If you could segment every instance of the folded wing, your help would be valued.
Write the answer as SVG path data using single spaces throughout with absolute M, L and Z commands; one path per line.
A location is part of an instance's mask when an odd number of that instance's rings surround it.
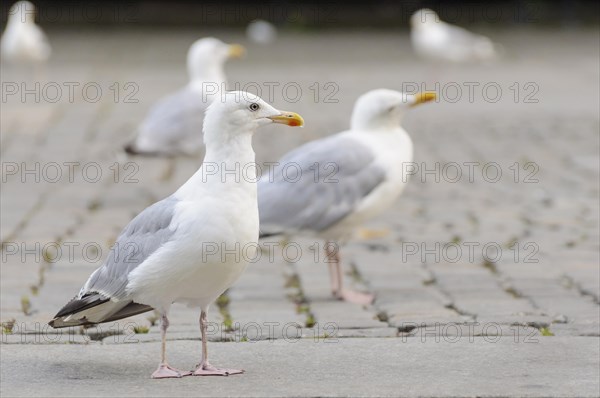
M 375 155 L 370 148 L 366 147 L 359 141 L 345 135 L 337 135 L 308 143 L 290 152 L 281 159 L 270 175 L 263 174 L 258 185 L 258 196 L 261 236 L 290 233 L 306 230 L 320 232 L 331 227 L 354 211 L 359 204 L 380 184 L 385 180 L 385 171 L 375 161 Z
M 129 274 L 162 246 L 171 239 L 175 232 L 170 226 L 177 200 L 171 196 L 148 207 L 132 220 L 121 233 L 103 265 L 94 272 L 76 297 L 63 307 L 49 324 L 56 328 L 72 326 L 93 324 L 112 321 L 152 310 L 152 307 L 133 302 L 128 296 L 127 288 Z

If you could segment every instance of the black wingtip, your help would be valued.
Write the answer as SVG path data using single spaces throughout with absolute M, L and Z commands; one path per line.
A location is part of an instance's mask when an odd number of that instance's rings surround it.
M 138 155 L 139 153 L 135 148 L 133 144 L 134 143 L 129 143 L 124 147 L 124 151 L 129 154 L 132 155 Z
M 76 297 L 67 303 L 55 316 L 54 321 L 62 317 L 70 315 L 102 304 L 110 300 L 106 297 L 98 293 L 92 292 L 86 294 L 80 298 Z
M 259 239 L 262 239 L 270 237 L 282 235 L 282 233 L 272 232 L 274 233 L 260 233 L 259 231 Z
M 160 156 L 168 156 L 156 151 L 142 151 L 138 150 L 133 142 L 128 144 L 123 148 L 126 153 L 130 155 L 139 156 L 153 157 Z

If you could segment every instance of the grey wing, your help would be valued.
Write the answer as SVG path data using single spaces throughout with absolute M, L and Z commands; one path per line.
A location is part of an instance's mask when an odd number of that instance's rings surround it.
M 385 171 L 375 161 L 375 154 L 359 142 L 349 137 L 337 135 L 306 144 L 292 151 L 283 157 L 270 175 L 264 174 L 258 184 L 258 196 L 261 236 L 304 230 L 322 231 L 332 226 L 350 214 L 386 177 Z
M 171 196 L 147 208 L 135 217 L 125 228 L 119 236 L 103 265 L 94 272 L 79 293 L 79 298 L 91 292 L 99 293 L 106 297 L 121 299 L 126 296 L 126 288 L 128 281 L 128 276 L 131 271 L 141 264 L 153 253 L 172 238 L 175 232 L 170 226 L 177 200 Z
M 443 24 L 443 25 L 447 32 L 451 40 L 456 43 L 463 45 L 467 45 L 472 43 L 475 34 L 462 27 L 446 23 Z
M 143 151 L 186 148 L 192 142 L 194 147 L 202 144 L 202 129 L 204 114 L 208 104 L 201 94 L 186 87 L 163 99 L 153 107 L 140 127 L 137 141 Z
M 448 31 L 450 40 L 451 40 L 451 45 L 460 46 L 467 48 L 471 48 L 475 46 L 479 45 L 483 43 L 491 43 L 490 39 L 486 37 L 469 31 L 461 27 L 453 25 L 445 24 Z
M 77 296 L 65 305 L 48 324 L 55 328 L 60 328 L 81 325 L 88 325 L 117 320 L 151 310 L 152 307 L 132 301 L 126 294 L 129 273 L 148 258 L 153 253 L 172 238 L 175 232 L 170 226 L 177 200 L 171 196 L 147 208 L 131 221 L 119 236 L 104 264 L 92 274 Z

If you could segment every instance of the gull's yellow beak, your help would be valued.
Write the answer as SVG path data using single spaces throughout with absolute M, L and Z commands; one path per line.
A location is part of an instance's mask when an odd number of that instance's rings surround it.
M 278 123 L 283 124 L 294 127 L 298 126 L 300 127 L 304 126 L 304 120 L 298 113 L 282 111 L 280 115 L 269 117 L 274 123 Z
M 230 45 L 229 46 L 229 52 L 228 54 L 230 58 L 240 58 L 244 56 L 246 52 L 245 48 L 242 45 L 238 44 L 232 44 Z
M 434 92 L 419 92 L 421 93 L 417 93 L 414 95 L 415 99 L 414 103 L 411 104 L 411 106 L 415 106 L 423 103 L 428 102 L 435 100 L 436 100 L 437 96 Z

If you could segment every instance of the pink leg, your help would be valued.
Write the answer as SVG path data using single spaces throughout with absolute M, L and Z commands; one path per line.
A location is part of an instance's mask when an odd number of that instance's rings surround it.
M 235 374 L 239 374 L 244 373 L 244 370 L 218 368 L 211 365 L 208 360 L 207 345 L 207 338 L 206 334 L 207 324 L 207 316 L 206 311 L 202 310 L 200 318 L 200 324 L 202 343 L 202 358 L 201 362 L 196 369 L 191 375 L 198 376 L 227 376 Z
M 329 255 L 328 257 L 328 264 L 330 276 L 330 284 L 332 295 L 337 296 L 340 289 L 339 283 L 339 279 L 337 275 L 338 273 L 335 261 L 329 258 Z
M 155 379 L 168 378 L 180 378 L 184 376 L 189 375 L 189 372 L 183 372 L 172 367 L 167 364 L 166 359 L 166 334 L 169 324 L 169 322 L 166 313 L 161 314 L 161 336 L 162 340 L 161 351 L 161 362 L 158 369 L 150 376 Z
M 338 297 L 341 289 L 340 278 L 339 261 L 338 246 L 333 242 L 326 242 L 325 246 L 326 260 L 328 264 L 330 276 L 330 283 L 332 294 L 333 296 Z
M 374 299 L 374 295 L 367 293 L 360 292 L 349 289 L 345 289 L 343 286 L 343 277 L 338 245 L 332 242 L 327 242 L 325 246 L 327 260 L 329 264 L 332 293 L 337 299 L 342 300 L 361 305 L 367 305 L 372 303 Z

